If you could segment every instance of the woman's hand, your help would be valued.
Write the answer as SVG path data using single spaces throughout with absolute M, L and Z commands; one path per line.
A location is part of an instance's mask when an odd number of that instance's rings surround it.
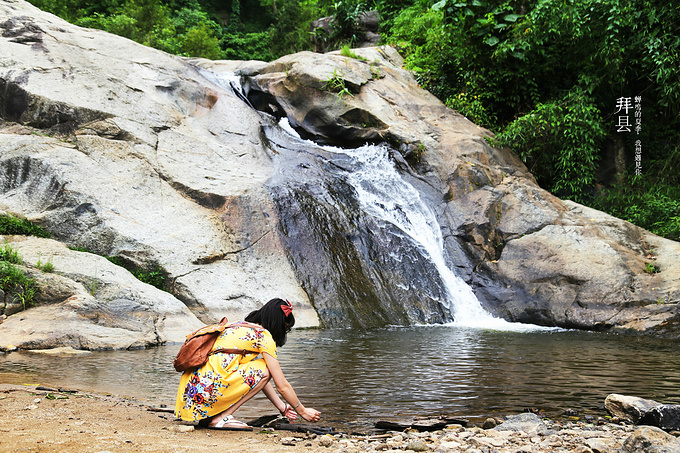
M 306 420 L 312 422 L 318 422 L 320 419 L 321 413 L 318 411 L 314 409 L 310 408 L 304 408 L 304 410 L 298 414 Z
M 286 417 L 289 421 L 293 421 L 298 418 L 297 417 L 298 415 L 292 407 L 288 404 L 286 404 L 285 407 L 284 411 L 281 412 L 282 415 Z

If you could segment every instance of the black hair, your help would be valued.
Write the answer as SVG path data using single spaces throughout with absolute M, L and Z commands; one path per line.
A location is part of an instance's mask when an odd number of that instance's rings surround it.
M 286 343 L 287 337 L 287 332 L 295 325 L 295 319 L 292 313 L 286 316 L 281 306 L 290 306 L 288 302 L 279 298 L 274 298 L 268 302 L 258 310 L 253 311 L 246 316 L 245 321 L 255 323 L 260 325 L 270 332 L 277 346 L 281 347 Z

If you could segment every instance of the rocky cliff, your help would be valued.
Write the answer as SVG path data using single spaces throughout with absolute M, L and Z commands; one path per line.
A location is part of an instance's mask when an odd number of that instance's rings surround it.
M 0 325 L 0 345 L 36 348 L 63 345 L 92 349 L 135 347 L 180 340 L 190 329 L 225 315 L 236 320 L 273 296 L 294 300 L 299 326 L 377 325 L 451 321 L 453 315 L 441 302 L 447 297 L 417 248 L 397 230 L 358 210 L 355 190 L 346 185 L 346 164 L 314 145 L 293 146 L 280 132 L 275 119 L 285 116 L 302 137 L 351 147 L 366 142 L 388 142 L 397 169 L 435 213 L 442 234 L 447 265 L 470 285 L 486 310 L 509 320 L 590 329 L 661 330 L 677 319 L 680 284 L 680 245 L 588 208 L 560 200 L 543 191 L 511 151 L 491 148 L 485 140 L 490 134 L 449 109 L 415 83 L 392 48 L 357 49 L 362 60 L 334 54 L 299 53 L 273 62 L 216 62 L 178 58 L 96 30 L 77 28 L 20 0 L 0 1 L 0 209 L 29 218 L 51 232 L 54 240 L 5 237 L 22 254 L 25 270 L 40 280 L 42 288 L 60 287 L 61 291 L 40 290 L 36 307 L 10 316 Z M 151 263 L 164 267 L 170 282 L 167 293 L 137 282 L 126 272 L 94 254 L 114 256 L 143 267 Z M 52 260 L 56 273 L 49 276 L 35 268 L 39 260 Z M 653 263 L 660 273 L 645 273 L 646 263 Z M 243 82 L 247 98 L 234 88 Z

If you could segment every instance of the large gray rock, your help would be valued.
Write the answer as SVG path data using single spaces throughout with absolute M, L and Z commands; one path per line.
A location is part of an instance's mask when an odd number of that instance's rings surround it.
M 658 428 L 645 426 L 637 429 L 625 440 L 619 453 L 680 453 L 680 441 L 671 435 Z
M 609 394 L 606 398 L 604 403 L 605 407 L 611 415 L 635 424 L 639 422 L 649 410 L 660 405 L 658 402 L 638 397 L 616 394 Z
M 23 263 L 20 267 L 38 286 L 34 301 L 35 307 L 8 317 L 0 326 L 0 351 L 16 349 L 46 349 L 60 347 L 91 350 L 140 348 L 168 342 L 183 342 L 186 334 L 204 325 L 186 306 L 170 294 L 139 281 L 126 270 L 97 255 L 71 250 L 64 245 L 54 240 L 20 236 L 0 237 L 0 241 L 5 241 L 22 256 Z M 49 273 L 38 270 L 37 263 L 53 263 L 54 271 Z
M 200 71 L 186 61 L 98 30 L 81 29 L 39 10 L 23 0 L 0 3 L 0 183 L 0 208 L 29 218 L 50 231 L 57 240 L 104 255 L 116 255 L 138 265 L 161 264 L 168 272 L 176 304 L 180 301 L 206 324 L 224 316 L 237 320 L 272 297 L 281 296 L 294 301 L 299 326 L 318 326 L 318 318 L 294 276 L 278 237 L 276 216 L 264 184 L 273 172 L 273 164 L 259 136 L 260 117 L 233 93 L 227 82 Z M 88 305 L 91 312 L 105 311 L 110 301 L 97 298 Z M 47 307 L 22 313 L 23 319 L 45 318 Z M 0 338 L 5 339 L 13 324 L 9 318 L 0 328 Z M 122 347 L 124 342 L 111 339 L 110 347 Z M 182 329 L 186 334 L 195 324 L 195 320 Z M 98 347 L 107 342 L 104 335 Z
M 669 431 L 676 431 L 680 430 L 680 405 L 668 404 L 662 404 L 655 401 L 636 397 L 617 394 L 609 394 L 605 400 L 605 408 L 614 416 L 635 424 L 648 425 L 660 428 Z

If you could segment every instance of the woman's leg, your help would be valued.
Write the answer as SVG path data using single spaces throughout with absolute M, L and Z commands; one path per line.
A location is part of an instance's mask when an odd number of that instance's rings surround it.
M 220 421 L 224 418 L 232 414 L 245 403 L 253 397 L 265 387 L 269 382 L 271 377 L 269 373 L 268 369 L 265 368 L 264 375 L 256 385 L 242 398 L 226 410 L 220 413 L 213 416 L 210 422 L 209 426 L 214 426 Z

